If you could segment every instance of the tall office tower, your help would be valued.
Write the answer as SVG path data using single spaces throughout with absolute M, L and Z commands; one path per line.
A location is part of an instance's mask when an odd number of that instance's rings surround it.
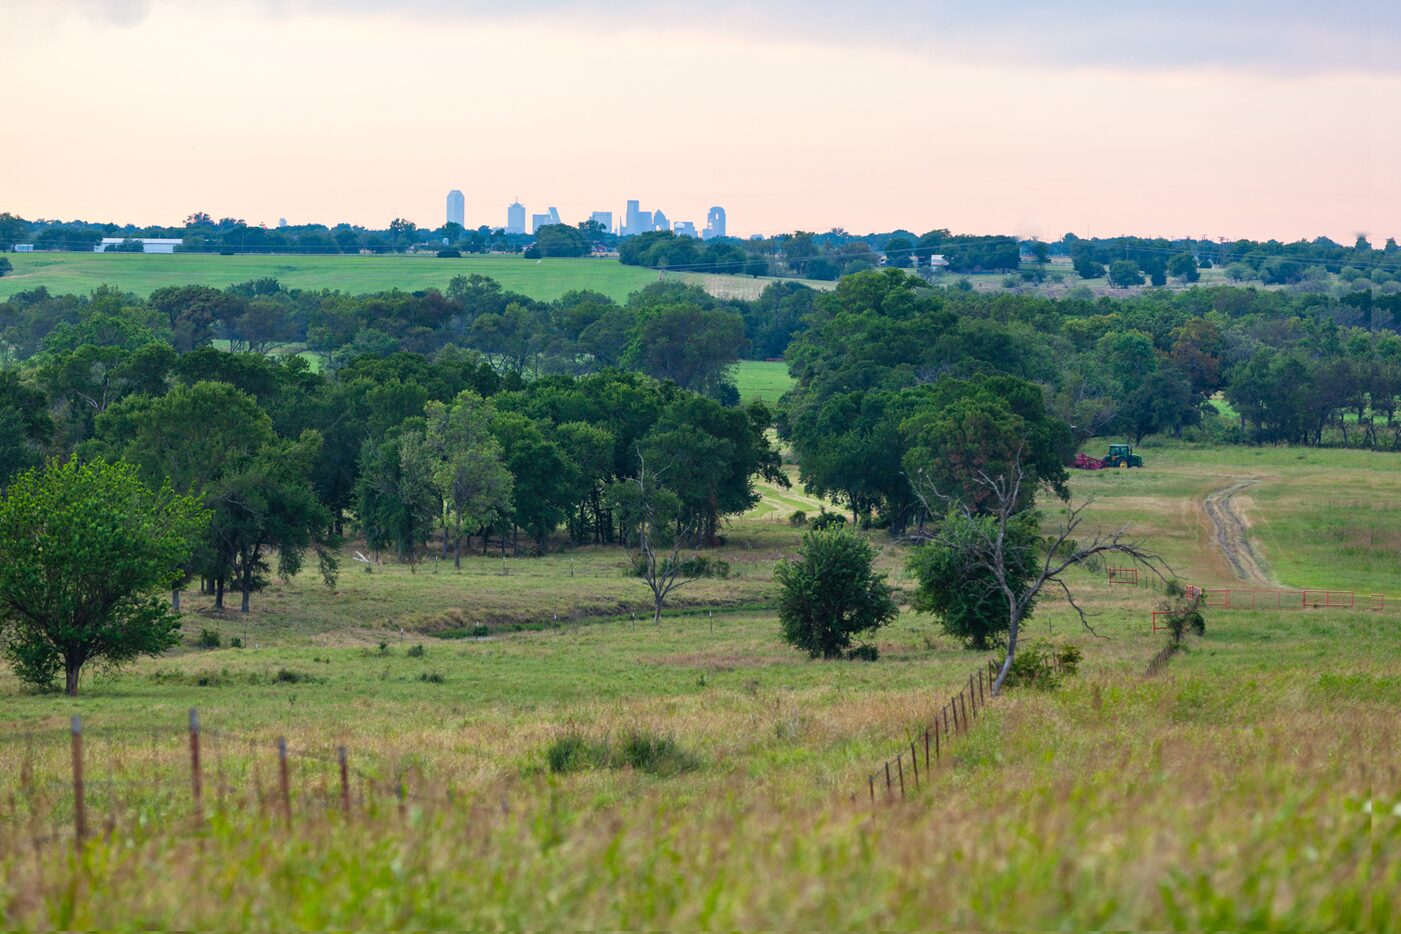
M 549 224 L 558 225 L 562 223 L 557 207 L 551 206 L 548 209 Z
M 611 211 L 595 211 L 590 215 L 590 220 L 598 225 L 607 233 L 612 233 L 613 216 Z
M 672 230 L 678 236 L 683 236 L 695 238 L 698 237 L 698 232 L 693 222 L 687 221 L 678 221 L 674 223 Z
M 660 209 L 652 213 L 652 224 L 651 229 L 658 231 L 669 231 L 671 228 L 669 221 L 666 216 Z
M 461 190 L 453 189 L 448 194 L 446 198 L 446 223 L 454 223 L 465 228 L 465 198 Z
M 703 235 L 704 239 L 722 238 L 726 236 L 726 213 L 723 207 L 715 206 L 710 208 L 707 217 L 707 223 Z
M 526 230 L 526 208 L 517 201 L 508 206 L 505 231 L 509 234 L 524 234 Z
M 626 212 L 622 232 L 623 236 L 635 235 L 649 231 L 653 229 L 653 218 L 651 212 L 640 211 L 640 202 L 636 200 L 629 200 L 626 204 Z

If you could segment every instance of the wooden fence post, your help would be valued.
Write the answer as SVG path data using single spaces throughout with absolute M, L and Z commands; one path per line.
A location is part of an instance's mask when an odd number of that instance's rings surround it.
M 884 764 L 887 793 L 887 799 L 893 796 L 891 774 L 888 759 Z
M 83 768 L 82 725 L 80 716 L 74 715 L 71 720 L 71 744 L 72 778 L 74 797 L 75 844 L 80 848 L 84 842 L 87 829 L 85 806 L 85 793 Z
M 926 773 L 928 773 L 930 766 L 930 731 L 927 726 L 924 731 L 924 761 Z
M 972 675 L 970 675 L 968 681 L 968 690 L 971 701 L 974 715 L 978 712 L 977 695 L 976 689 L 974 685 L 974 679 Z
M 279 760 L 280 788 L 284 824 L 290 828 L 291 822 L 291 812 L 289 771 L 287 755 L 287 746 L 285 737 L 278 737 L 277 748 Z
M 937 717 L 936 717 L 934 734 L 935 746 L 935 761 L 937 762 L 941 759 L 939 729 Z
M 200 727 L 197 708 L 192 707 L 189 712 L 189 740 L 191 763 L 192 796 L 195 821 L 197 828 L 204 824 L 204 816 L 202 798 L 202 776 L 200 738 Z
M 906 793 L 903 769 L 903 752 L 897 755 L 897 766 L 900 792 L 902 801 L 906 798 Z
M 910 749 L 912 762 L 912 766 L 914 771 L 914 781 L 917 792 L 920 788 L 919 764 L 915 742 L 912 740 L 910 744 Z
M 351 814 L 350 793 L 348 777 L 348 767 L 346 746 L 338 746 L 338 758 L 340 785 L 340 792 L 342 809 L 345 816 L 348 820 Z
M 875 801 L 874 784 L 874 774 L 868 775 L 868 784 L 871 804 L 874 805 Z

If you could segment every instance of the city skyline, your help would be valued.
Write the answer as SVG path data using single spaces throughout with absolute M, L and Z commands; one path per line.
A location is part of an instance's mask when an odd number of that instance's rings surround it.
M 467 223 L 484 218 L 494 225 L 513 194 L 576 219 L 641 192 L 672 217 L 700 222 L 708 205 L 723 204 L 734 214 L 733 235 L 790 230 L 927 228 L 1040 237 L 1141 235 L 1278 238 L 1401 236 L 1401 122 L 1385 118 L 1401 87 L 1401 6 L 1339 0 L 1354 16 L 1292 0 L 1188 1 L 1188 13 L 1167 20 L 1105 0 L 1049 5 L 1020 0 L 999 6 L 878 0 L 857 10 L 825 0 L 748 4 L 719 0 L 706 11 L 548 0 L 529 9 L 438 1 L 385 10 L 357 0 L 230 0 L 217 6 L 160 0 L 56 0 L 8 6 L 0 50 L 15 76 L 47 75 L 7 102 L 4 167 L 25 184 L 9 186 L 0 208 L 22 215 L 174 225 L 195 210 L 274 224 L 278 216 L 379 227 L 398 215 L 425 226 L 441 216 L 444 182 L 472 178 Z M 159 94 L 93 94 L 91 89 L 198 47 L 205 74 L 200 82 L 164 81 Z M 647 82 L 607 77 L 598 52 L 609 43 L 651 47 L 678 74 L 706 75 L 704 81 Z M 352 74 L 365 61 L 417 77 L 413 96 L 391 82 L 368 82 L 351 94 L 324 74 Z M 455 71 L 464 58 L 485 71 L 508 75 L 510 88 L 462 88 Z M 792 76 L 780 105 L 753 91 L 777 73 Z M 586 108 L 560 89 L 563 80 L 598 80 Z M 250 47 L 280 66 L 272 71 L 240 68 Z M 591 140 L 559 170 L 559 140 Z M 712 138 L 744 145 L 698 145 L 697 126 L 724 127 Z M 43 139 L 43 162 L 22 163 L 28 139 Z M 900 126 L 900 146 L 861 129 Z M 521 69 L 517 53 L 528 46 L 542 66 Z M 472 119 L 446 126 L 440 115 L 459 109 Z M 431 136 L 434 144 L 408 152 L 405 142 Z M 646 128 L 647 147 L 633 143 L 639 125 Z

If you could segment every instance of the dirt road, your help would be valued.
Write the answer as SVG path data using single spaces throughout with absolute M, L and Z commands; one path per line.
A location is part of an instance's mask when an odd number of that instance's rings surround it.
M 1241 580 L 1267 586 L 1273 583 L 1264 569 L 1264 563 L 1250 541 L 1246 523 L 1234 500 L 1237 494 L 1258 482 L 1257 478 L 1244 478 L 1207 495 L 1204 501 L 1204 508 L 1212 526 L 1214 541 L 1224 557 Z

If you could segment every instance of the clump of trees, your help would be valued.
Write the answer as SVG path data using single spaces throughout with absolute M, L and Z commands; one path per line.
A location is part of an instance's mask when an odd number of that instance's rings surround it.
M 82 671 L 91 664 L 118 666 L 140 656 L 157 654 L 179 642 L 179 621 L 162 594 L 179 580 L 211 517 L 195 497 L 176 493 L 167 482 L 154 491 L 142 481 L 133 465 L 71 459 L 28 470 L 13 480 L 0 501 L 0 633 L 4 654 L 22 681 L 46 689 L 61 675 L 67 695 L 77 695 Z

